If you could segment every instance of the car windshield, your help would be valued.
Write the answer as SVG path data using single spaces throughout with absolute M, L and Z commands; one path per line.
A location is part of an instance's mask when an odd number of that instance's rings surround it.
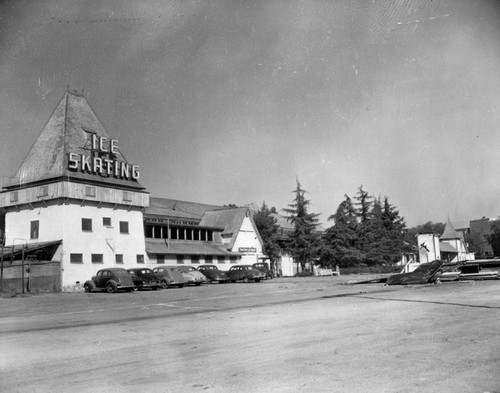
M 196 269 L 192 267 L 188 267 L 188 269 L 187 270 L 191 272 L 192 271 L 196 271 Z
M 243 269 L 246 270 L 251 270 L 253 269 L 249 266 L 244 266 Z
M 149 274 L 154 272 L 150 269 L 144 269 L 140 271 L 142 272 L 141 273 L 145 274 Z
M 216 270 L 216 267 L 214 266 L 209 266 L 205 268 L 208 270 Z

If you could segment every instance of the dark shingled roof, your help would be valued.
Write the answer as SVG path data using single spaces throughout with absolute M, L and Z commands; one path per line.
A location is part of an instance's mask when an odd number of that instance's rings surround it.
M 446 225 L 442 235 L 440 237 L 441 240 L 443 240 L 462 239 L 460 235 L 459 235 L 449 220 Z
M 244 207 L 242 208 L 227 208 L 223 210 L 206 211 L 200 223 L 200 225 L 211 227 L 217 227 L 224 228 L 221 236 L 227 235 L 231 235 L 231 240 L 228 245 L 228 250 L 233 248 L 235 241 L 248 210 L 248 208 Z M 250 214 L 249 213 L 249 218 L 255 230 L 260 242 L 263 243 L 258 232 L 255 224 Z
M 150 205 L 145 209 L 144 216 L 163 216 L 171 218 L 181 218 L 190 219 L 198 221 L 202 218 L 203 214 L 207 211 L 225 208 L 221 206 L 204 204 L 165 198 L 151 197 L 150 200 Z
M 73 171 L 68 169 L 68 154 L 72 153 L 89 155 L 90 151 L 89 140 L 89 135 L 93 133 L 105 137 L 109 137 L 96 115 L 84 97 L 72 93 L 66 92 L 49 119 L 37 140 L 22 163 L 14 177 L 5 188 L 12 188 L 34 183 L 58 180 L 62 178 L 90 182 L 104 183 L 115 186 L 143 190 L 144 188 L 135 180 L 131 179 L 127 180 L 109 176 L 93 174 L 80 171 Z M 117 152 L 115 160 L 127 163 L 127 161 L 120 151 Z

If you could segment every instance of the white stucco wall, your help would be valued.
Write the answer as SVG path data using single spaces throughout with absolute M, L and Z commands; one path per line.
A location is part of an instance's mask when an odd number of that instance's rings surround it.
M 231 251 L 234 252 L 238 252 L 242 254 L 241 260 L 237 263 L 242 264 L 253 264 L 259 262 L 258 258 L 263 256 L 262 249 L 262 245 L 256 231 L 257 231 L 249 217 L 245 217 L 240 228 L 235 240 L 235 242 Z
M 109 207 L 83 206 L 76 204 L 62 204 L 10 212 L 6 213 L 6 230 L 7 244 L 17 244 L 62 240 L 62 245 L 52 259 L 61 261 L 61 282 L 63 290 L 80 282 L 82 284 L 101 268 L 112 266 L 129 267 L 136 266 L 137 254 L 142 254 L 147 262 L 145 246 L 142 211 L 124 209 L 123 207 L 115 209 Z M 39 234 L 38 239 L 30 239 L 30 221 L 39 220 Z M 82 218 L 88 218 L 92 220 L 92 231 L 82 231 Z M 83 254 L 83 263 L 70 263 L 70 253 Z M 120 233 L 119 221 L 128 221 L 129 231 L 128 235 Z M 92 263 L 90 254 L 103 254 L 103 263 Z M 123 254 L 123 264 L 116 265 L 115 254 Z M 111 226 L 107 227 L 103 225 L 103 217 L 111 217 Z

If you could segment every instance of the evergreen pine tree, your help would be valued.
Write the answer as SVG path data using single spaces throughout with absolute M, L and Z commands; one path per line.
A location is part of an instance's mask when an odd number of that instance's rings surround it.
M 307 262 L 312 263 L 313 258 L 317 256 L 320 245 L 320 238 L 316 230 L 318 223 L 318 214 L 309 213 L 308 210 L 311 201 L 305 198 L 306 191 L 302 189 L 298 178 L 296 190 L 292 191 L 295 195 L 293 202 L 289 204 L 289 208 L 283 210 L 290 216 L 286 219 L 293 224 L 294 230 L 290 236 L 290 240 L 288 246 L 289 251 L 297 263 L 297 266 L 301 265 L 301 270 L 304 271 Z

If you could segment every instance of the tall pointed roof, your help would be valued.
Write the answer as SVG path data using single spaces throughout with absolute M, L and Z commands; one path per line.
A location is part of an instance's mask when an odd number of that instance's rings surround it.
M 450 221 L 448 220 L 442 235 L 440 237 L 441 240 L 445 240 L 462 239 Z
M 254 228 L 259 240 L 262 244 L 262 240 L 250 213 L 247 215 L 248 209 L 246 206 L 241 208 L 229 208 L 221 210 L 206 211 L 201 220 L 200 225 L 205 226 L 224 228 L 222 235 L 232 236 L 227 249 L 231 249 L 233 247 L 242 224 L 246 216 L 248 216 Z
M 79 181 L 95 183 L 103 183 L 115 186 L 136 189 L 145 189 L 136 180 L 72 170 L 68 170 L 68 158 L 70 153 L 90 155 L 90 135 L 95 134 L 101 137 L 109 137 L 96 115 L 84 97 L 70 92 L 66 92 L 52 114 L 41 133 L 17 171 L 16 175 L 5 188 L 13 188 L 30 184 L 60 179 L 73 179 Z M 117 161 L 128 163 L 120 151 L 118 150 L 114 157 Z

